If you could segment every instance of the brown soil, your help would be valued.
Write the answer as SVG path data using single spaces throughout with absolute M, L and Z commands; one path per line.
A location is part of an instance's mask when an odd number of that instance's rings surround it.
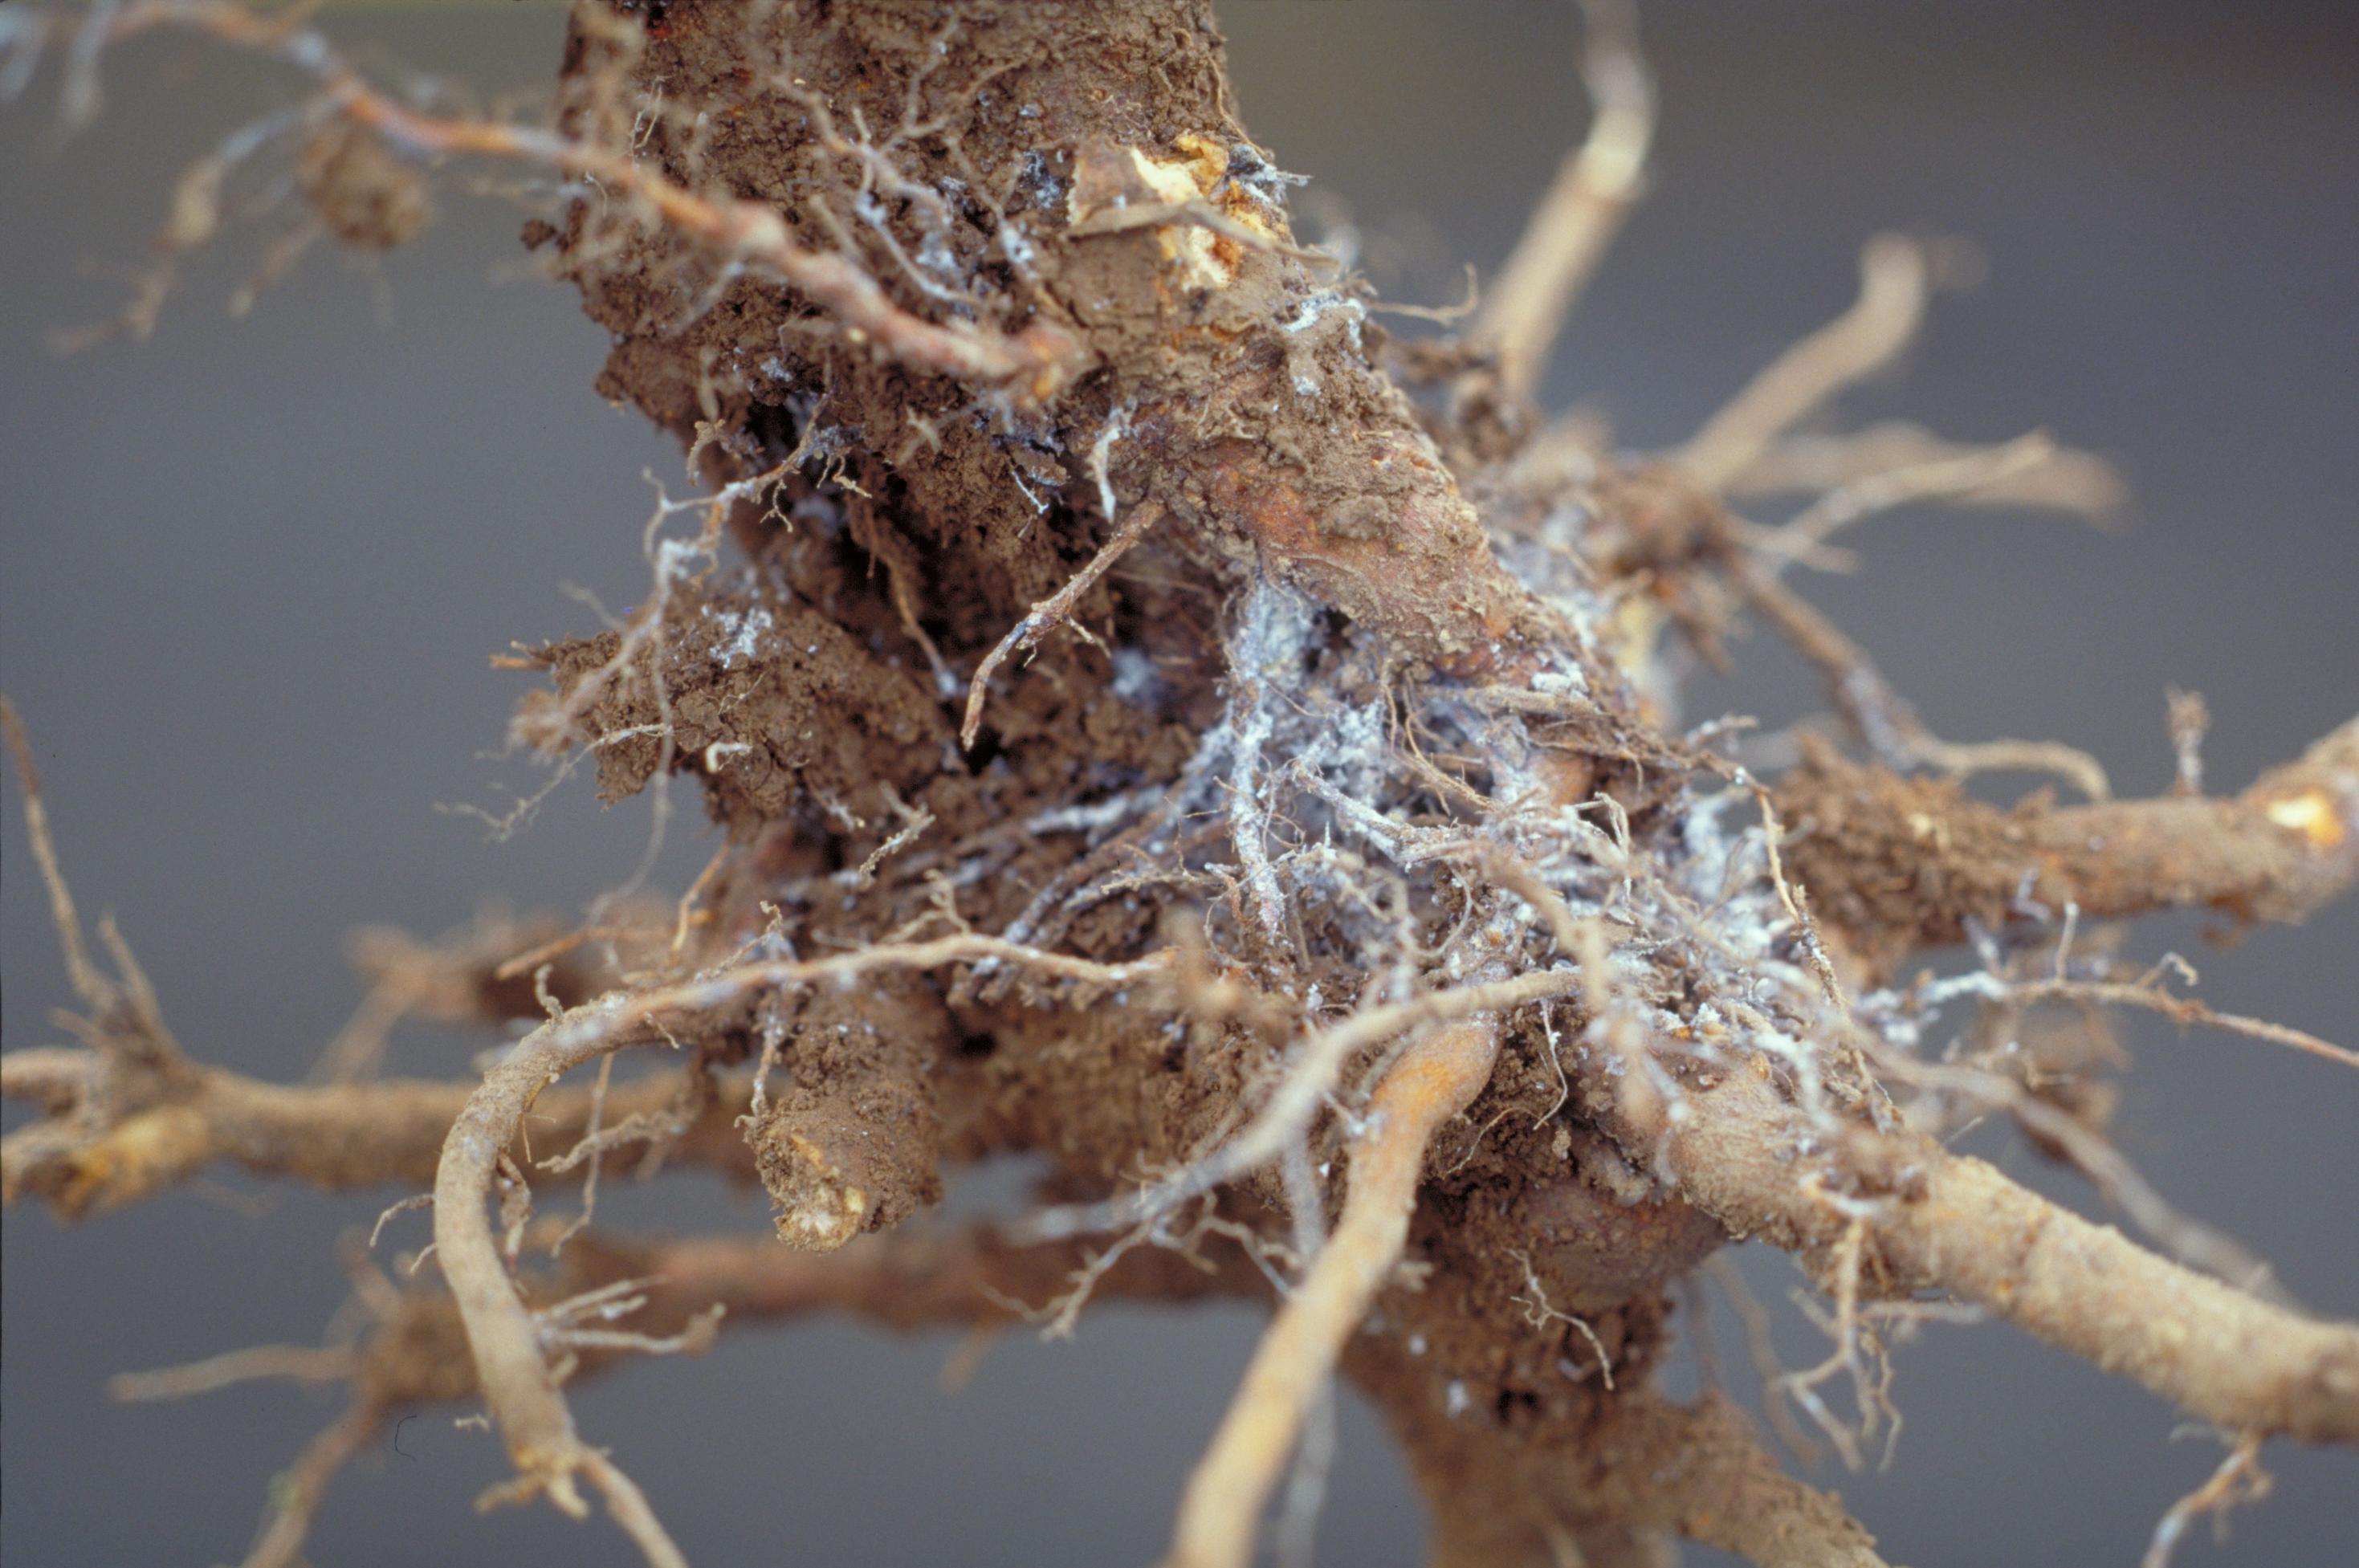
M 1723 492 L 1792 424 L 1907 343 L 1930 264 L 1910 241 L 1872 244 L 1859 306 L 1779 361 L 1682 450 L 1623 463 L 1538 419 L 1524 377 L 1635 180 L 1627 81 L 1592 71 L 1607 109 L 1465 337 L 1395 353 L 1338 263 L 1295 244 L 1282 172 L 1239 120 L 1206 0 L 620 0 L 575 9 L 559 84 L 561 136 L 434 118 L 360 89 L 322 43 L 217 6 L 190 25 L 312 66 L 326 84 L 296 172 L 315 220 L 353 245 L 399 245 L 431 219 L 420 163 L 463 152 L 555 167 L 587 192 L 525 235 L 613 341 L 598 389 L 678 436 L 715 503 L 665 509 L 648 528 L 649 596 L 607 630 L 535 649 L 514 734 L 552 757 L 586 747 L 609 801 L 684 776 L 724 832 L 723 850 L 676 909 L 617 900 L 593 930 L 378 954 L 419 1009 L 496 1023 L 551 1012 L 473 1083 L 257 1084 L 185 1058 L 125 952 L 94 967 L 49 852 L 28 749 L 6 712 L 84 1018 L 82 1051 L 10 1052 L 8 1089 L 44 1113 L 8 1138 L 5 1185 L 75 1214 L 134 1201 L 223 1161 L 333 1188 L 431 1180 L 440 1294 L 380 1290 L 352 1415 L 305 1464 L 257 1560 L 286 1563 L 341 1447 L 401 1404 L 480 1393 L 530 1493 L 575 1510 L 586 1478 L 657 1564 L 679 1561 L 643 1498 L 575 1429 L 560 1385 L 622 1346 L 693 1351 L 716 1332 L 706 1305 L 762 1314 L 842 1304 L 893 1322 L 1004 1322 L 1011 1300 L 1281 1292 L 1272 1336 L 1221 1433 L 1182 1509 L 1172 1568 L 1234 1568 L 1327 1369 L 1339 1362 L 1385 1413 L 1434 1507 L 1437 1561 L 1651 1563 L 1675 1532 L 1783 1568 L 1878 1561 L 1835 1501 L 1788 1480 L 1718 1397 L 1674 1407 L 1648 1386 L 1669 1344 L 1670 1287 L 1731 1237 L 1759 1236 L 1797 1254 L 1826 1291 L 1851 1413 L 1825 1419 L 1842 1446 L 1877 1430 L 1884 1323 L 1941 1290 L 2140 1381 L 2223 1432 L 2359 1442 L 2359 1337 L 2223 1285 L 2250 1260 L 2158 1206 L 2104 1144 L 2103 1039 L 2016 1035 L 2026 1010 L 2049 1002 L 2136 1005 L 2353 1061 L 2335 1047 L 2068 964 L 2079 920 L 2201 906 L 2240 920 L 2297 919 L 2359 877 L 2359 724 L 2232 797 L 1982 805 L 1955 779 L 1998 754 L 2104 784 L 2065 747 L 1940 743 L 1843 637 L 1776 580 L 1786 561 L 1733 516 Z M 864 1240 L 833 1272 L 771 1246 L 589 1237 L 544 1272 L 519 1269 L 534 1181 L 582 1181 L 619 1149 L 759 1179 L 798 1253 L 833 1252 L 936 1204 L 949 1168 L 1004 1150 L 1051 1158 L 1032 1236 Z M 1708 659 L 1739 613 L 1758 611 L 1821 668 L 1869 762 L 1814 742 L 1773 787 L 1670 722 L 1669 637 Z M 1943 1140 L 1995 1109 L 2097 1179 L 2177 1261 L 2061 1212 Z M 685 1064 L 590 1090 L 552 1087 L 567 1072 L 660 1044 Z M 1896 990 L 1904 959 L 1973 937 L 1984 971 Z M 1969 1057 L 1919 1051 L 1942 1007 L 1988 1006 Z M 569 1314 L 635 1315 L 639 1342 L 580 1329 Z

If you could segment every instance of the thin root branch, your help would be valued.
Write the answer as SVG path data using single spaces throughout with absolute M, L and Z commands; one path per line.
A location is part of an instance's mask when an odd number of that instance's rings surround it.
M 1158 503 L 1147 502 L 1133 510 L 1093 559 L 1057 593 L 1040 602 L 983 659 L 971 683 L 960 735 L 962 747 L 972 750 L 979 733 L 990 680 L 1006 659 L 1030 647 L 1057 626 L 1067 623 L 1081 600 L 1163 514 Z
M 1496 1025 L 1484 1018 L 1434 1031 L 1409 1048 L 1379 1084 L 1352 1149 L 1349 1192 L 1333 1232 L 1266 1332 L 1214 1441 L 1186 1487 L 1166 1568 L 1246 1568 L 1259 1518 L 1280 1477 L 1310 1410 L 1323 1397 L 1335 1362 L 1401 1255 L 1429 1144 L 1442 1125 L 1462 1112 L 1489 1081 L 1499 1046 Z
M 1861 255 L 1861 295 L 1845 314 L 1790 347 L 1705 424 L 1677 454 L 1678 463 L 1697 482 L 1716 493 L 1754 463 L 1769 444 L 1844 388 L 1877 372 L 1914 339 L 1931 283 L 1931 260 L 1924 245 L 1904 236 L 1885 234 L 1870 240 Z
M 2257 1463 L 2261 1441 L 2256 1434 L 2239 1436 L 2216 1471 L 2201 1486 L 2173 1504 L 2158 1522 L 2140 1568 L 2167 1568 L 2188 1527 L 2207 1513 L 2213 1517 L 2216 1528 L 2224 1538 L 2226 1516 L 2233 1508 L 2262 1502 L 2273 1490 L 2273 1479 Z
M 1470 334 L 1473 342 L 1495 354 L 1501 390 L 1517 404 L 1530 399 L 1560 328 L 1640 191 L 1655 123 L 1654 85 L 1637 48 L 1636 7 L 1625 0 L 1584 0 L 1586 34 L 1582 75 L 1594 109 L 1584 142 L 1568 155 L 1502 271 Z

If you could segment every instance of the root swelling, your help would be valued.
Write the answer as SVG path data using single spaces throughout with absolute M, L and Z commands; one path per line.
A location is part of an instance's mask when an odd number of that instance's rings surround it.
M 145 0 L 0 35 L 84 62 L 136 33 L 177 27 L 285 63 L 310 94 L 284 147 L 316 220 L 348 244 L 391 248 L 432 221 L 424 179 L 451 161 L 528 169 L 566 182 L 526 239 L 613 343 L 598 388 L 678 435 L 706 495 L 650 519 L 648 594 L 620 624 L 506 661 L 546 678 L 515 718 L 520 745 L 591 760 L 607 799 L 688 779 L 725 845 L 677 906 L 622 901 L 571 935 L 403 950 L 397 996 L 526 1033 L 478 1083 L 375 1079 L 365 1039 L 310 1086 L 263 1085 L 184 1054 L 118 934 L 93 959 L 51 851 L 28 748 L 5 715 L 81 1013 L 75 1046 L 10 1051 L 0 1089 L 39 1108 L 0 1149 L 5 1192 L 76 1217 L 148 1198 L 219 1162 L 330 1190 L 431 1186 L 438 1286 L 354 1274 L 376 1329 L 350 1359 L 353 1412 L 308 1453 L 253 1561 L 290 1562 L 335 1465 L 403 1405 L 480 1398 L 530 1495 L 581 1514 L 585 1477 L 652 1563 L 682 1560 L 646 1497 L 573 1424 L 562 1384 L 624 1354 L 700 1350 L 728 1322 L 837 1308 L 895 1323 L 1002 1323 L 1027 1303 L 1058 1327 L 1101 1296 L 1177 1301 L 1280 1289 L 1272 1325 L 1180 1506 L 1172 1568 L 1242 1568 L 1306 1418 L 1339 1368 L 1383 1411 L 1429 1497 L 1438 1563 L 1658 1562 L 1680 1535 L 1777 1567 L 1880 1561 L 1836 1499 L 1789 1480 L 1719 1394 L 1683 1409 L 1656 1391 L 1675 1283 L 1733 1236 L 1792 1250 L 1833 1301 L 1834 1356 L 1875 1425 L 1876 1323 L 1946 1297 L 1982 1307 L 2238 1436 L 2359 1444 L 2359 1337 L 2060 1209 L 1941 1140 L 1992 1108 L 2105 1181 L 2164 1244 L 2183 1233 L 2104 1142 L 2094 1068 L 2029 1072 L 2017 1026 L 2043 1000 L 2141 1005 L 2343 1060 L 2326 1041 L 2221 1015 L 2071 949 L 2079 920 L 2201 906 L 2244 922 L 2298 920 L 2359 878 L 2359 720 L 2234 797 L 2170 796 L 1996 809 L 1963 796 L 1958 777 L 1995 765 L 2049 768 L 2104 796 L 2104 774 L 2067 746 L 1940 741 L 1778 574 L 1882 495 L 1944 495 L 2002 479 L 2030 499 L 2111 493 L 2103 465 L 2045 441 L 1986 450 L 1864 436 L 1810 472 L 1788 443 L 1796 424 L 1902 350 L 1924 311 L 1930 257 L 1908 239 L 1871 242 L 1858 306 L 1782 357 L 1678 450 L 1633 459 L 1591 450 L 1529 403 L 1558 326 L 1640 188 L 1654 99 L 1623 7 L 1590 6 L 1597 117 L 1466 336 L 1398 346 L 1374 325 L 1369 288 L 1292 231 L 1286 174 L 1243 125 L 1208 0 L 581 0 L 548 125 L 437 117 L 351 69 L 322 34 L 219 0 Z M 1816 741 L 1777 779 L 1671 724 L 1678 643 L 1709 657 L 1749 608 L 1821 667 L 1863 757 Z M 714 1168 L 767 1189 L 777 1236 L 650 1242 L 533 1219 L 534 1192 L 622 1169 Z M 1054 1175 L 1020 1235 L 910 1230 L 958 1167 L 1007 1150 L 1045 1155 Z M 177 259 L 216 232 L 223 153 L 192 168 L 128 326 L 153 319 Z M 1731 497 L 1784 486 L 1821 497 L 1788 536 L 1744 524 Z M 1902 987 L 1902 963 L 1973 939 L 1972 966 Z

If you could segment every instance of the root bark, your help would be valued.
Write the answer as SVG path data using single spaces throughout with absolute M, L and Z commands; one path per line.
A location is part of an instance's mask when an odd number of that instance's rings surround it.
M 77 1044 L 0 1058 L 0 1091 L 39 1108 L 0 1149 L 0 1191 L 79 1216 L 154 1196 L 219 1161 L 334 1191 L 431 1180 L 441 1295 L 355 1271 L 379 1327 L 349 1367 L 353 1410 L 303 1458 L 256 1560 L 290 1559 L 330 1472 L 394 1408 L 480 1394 L 518 1472 L 490 1501 L 540 1495 L 578 1515 L 586 1479 L 652 1563 L 680 1561 L 646 1497 L 575 1430 L 561 1383 L 623 1353 L 698 1350 L 721 1320 L 840 1306 L 891 1323 L 1069 1321 L 1097 1293 L 1176 1301 L 1291 1285 L 1180 1507 L 1173 1568 L 1243 1568 L 1286 1459 L 1340 1365 L 1384 1410 L 1430 1498 L 1440 1562 L 1658 1561 L 1677 1534 L 1779 1568 L 1880 1561 L 1838 1501 L 1786 1477 L 1723 1399 L 1673 1406 L 1651 1384 L 1670 1334 L 1667 1286 L 1729 1236 L 1759 1235 L 1801 1256 L 1833 1298 L 1834 1369 L 1857 1370 L 1876 1309 L 1973 1302 L 2239 1435 L 2359 1444 L 2359 1329 L 2314 1320 L 2060 1210 L 1910 1124 L 1900 1094 L 2007 1113 L 2150 1216 L 2166 1212 L 2102 1138 L 2103 1082 L 1928 1048 L 1940 1002 L 2125 1004 L 2218 1019 L 2072 949 L 2080 920 L 2199 906 L 2246 921 L 2297 921 L 2359 881 L 2359 721 L 2227 800 L 2202 796 L 2192 706 L 2179 704 L 2180 789 L 2124 802 L 2084 755 L 2049 743 L 1946 744 L 1780 572 L 1883 499 L 1984 488 L 2093 507 L 2104 474 L 2044 442 L 1981 452 L 1912 431 L 1813 441 L 1797 428 L 1907 347 L 1940 270 L 1935 249 L 1889 235 L 1867 246 L 1858 304 L 1776 361 L 1678 450 L 1630 461 L 1529 416 L 1549 345 L 1642 177 L 1653 103 L 1618 5 L 1592 6 L 1593 123 L 1465 341 L 1399 349 L 1372 328 L 1369 288 L 1292 234 L 1285 175 L 1239 121 L 1208 0 L 678 0 L 575 7 L 551 125 L 438 115 L 359 75 L 320 31 L 222 0 L 136 0 L 71 21 L 10 10 L 0 49 L 60 48 L 79 103 L 105 49 L 147 30 L 183 28 L 292 68 L 310 97 L 191 168 L 128 326 L 151 321 L 179 262 L 215 236 L 230 167 L 280 136 L 312 222 L 375 249 L 432 221 L 427 175 L 460 160 L 567 180 L 527 237 L 612 340 L 600 389 L 679 435 L 710 495 L 658 504 L 645 534 L 650 592 L 612 626 L 506 661 L 549 677 L 514 727 L 541 752 L 592 760 L 607 798 L 692 779 L 725 842 L 689 895 L 651 920 L 622 909 L 524 953 L 405 965 L 330 1073 L 369 1063 L 413 999 L 485 1022 L 552 1014 L 476 1083 L 258 1083 L 184 1054 L 120 932 L 84 941 L 15 711 L 1 707 L 73 993 Z M 1780 779 L 1756 779 L 1707 731 L 1670 734 L 1677 635 L 1709 659 L 1741 613 L 1764 615 L 1821 668 L 1867 760 L 1817 747 Z M 766 1185 L 787 1240 L 637 1243 L 566 1226 L 546 1274 L 522 1266 L 532 1193 L 636 1145 Z M 1051 1196 L 1011 1239 L 875 1235 L 935 1203 L 946 1167 L 1008 1150 L 1046 1156 Z M 1955 779 L 2001 766 L 2062 773 L 2090 802 L 1980 805 Z M 1973 936 L 1983 970 L 1902 991 L 1885 984 L 1909 956 Z M 1784 533 L 1734 517 L 1731 494 L 1820 490 Z M 689 1069 L 609 1083 L 615 1053 L 679 1050 Z M 2295 1029 L 2226 1020 L 2344 1065 L 2348 1051 Z M 2185 1507 L 2218 1507 L 2242 1486 L 2240 1465 Z M 1452 391 L 1421 407 L 1394 371 Z M 558 1080 L 603 1058 L 596 1090 Z

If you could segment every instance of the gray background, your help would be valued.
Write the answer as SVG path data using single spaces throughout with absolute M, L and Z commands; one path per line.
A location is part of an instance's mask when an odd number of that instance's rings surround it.
M 522 907 L 577 908 L 636 857 L 646 806 L 603 812 L 577 783 L 524 838 L 495 849 L 437 802 L 498 803 L 535 776 L 492 755 L 519 679 L 486 671 L 485 653 L 585 625 L 562 582 L 629 602 L 646 466 L 677 476 L 676 454 L 588 390 L 603 346 L 563 293 L 514 278 L 513 215 L 452 197 L 443 226 L 373 272 L 317 256 L 241 324 L 220 310 L 244 255 L 201 262 L 153 341 L 54 358 L 46 334 L 110 310 L 182 160 L 289 89 L 273 73 L 179 42 L 122 55 L 103 123 L 57 149 L 46 86 L 0 115 L 0 676 L 34 728 L 66 863 L 88 909 L 117 912 L 183 1039 L 202 1057 L 265 1076 L 299 1074 L 357 998 L 339 943 L 361 921 L 442 929 L 495 890 Z M 1849 401 L 1852 416 L 1912 415 L 1955 437 L 2000 438 L 2038 423 L 2119 459 L 2139 495 L 2126 535 L 1981 515 L 1899 517 L 1863 533 L 1867 575 L 1807 583 L 1948 736 L 2060 735 L 2090 746 L 2130 792 L 2165 783 L 2164 686 L 2201 689 L 2216 712 L 2212 777 L 2231 789 L 2352 713 L 2356 693 L 2354 394 L 2359 391 L 2359 20 L 2349 6 L 1951 4 L 1658 5 L 1647 16 L 1666 107 L 1656 188 L 1572 326 L 1550 392 L 1599 404 L 1632 445 L 1676 441 L 1777 348 L 1848 300 L 1857 240 L 1886 225 L 1973 236 L 1991 258 L 1984 287 L 1942 301 L 1902 374 Z M 601 1377 L 577 1399 L 585 1431 L 614 1445 L 701 1563 L 1145 1563 L 1250 1345 L 1252 1314 L 1114 1310 L 1057 1347 L 1010 1335 L 958 1394 L 936 1387 L 951 1336 L 899 1342 L 839 1323 L 741 1335 L 710 1356 Z M 271 1475 L 333 1410 L 330 1397 L 259 1386 L 172 1407 L 110 1407 L 106 1375 L 318 1332 L 342 1295 L 332 1239 L 377 1205 L 223 1182 L 65 1232 L 31 1211 L 6 1219 L 3 1548 L 10 1564 L 203 1563 L 236 1555 Z M 1461 258 L 1493 267 L 1582 117 L 1565 6 L 1233 0 L 1224 9 L 1247 118 L 1284 163 L 1350 203 L 1396 299 L 1451 299 Z M 1906 1432 L 1888 1475 L 1823 1474 L 1907 1563 L 2132 1563 L 2157 1514 L 2216 1461 L 2160 1403 L 1997 1326 L 1940 1329 L 1901 1356 Z M 2270 1257 L 2298 1296 L 2341 1314 L 2359 1311 L 2358 1082 L 2256 1043 L 2142 1026 L 2120 1134 L 2169 1194 Z M 499 1473 L 495 1443 L 432 1417 L 338 1483 L 314 1543 L 321 1563 L 625 1563 L 618 1536 L 534 1509 L 476 1518 L 466 1501 Z M 2359 906 L 2212 953 L 2191 920 L 2146 928 L 2137 951 L 2195 951 L 2212 1002 L 2351 1040 Z M 340 35 L 495 88 L 546 79 L 562 18 L 541 6 L 425 15 L 335 7 Z M 2281 1495 L 2182 1563 L 2347 1563 L 2359 1520 L 2351 1455 L 2272 1451 Z M 1331 1563 L 1414 1562 L 1419 1511 L 1373 1422 L 1351 1409 L 1324 1536 Z M 40 1043 L 66 996 L 8 786 L 0 920 L 8 1044 Z M 760 1230 L 760 1208 L 690 1178 L 611 1200 L 615 1219 Z M 1696 697 L 1783 722 L 1816 703 L 1789 659 L 1756 639 L 1743 679 Z M 419 1033 L 399 1048 L 406 1071 L 458 1072 L 470 1047 Z M 1802 1354 L 1782 1259 L 1747 1259 Z M 678 887 L 706 849 L 681 833 L 664 872 Z M 2014 1152 L 2008 1165 L 2076 1202 L 2088 1194 Z M 1754 1383 L 1723 1312 L 1722 1354 L 1738 1388 Z

